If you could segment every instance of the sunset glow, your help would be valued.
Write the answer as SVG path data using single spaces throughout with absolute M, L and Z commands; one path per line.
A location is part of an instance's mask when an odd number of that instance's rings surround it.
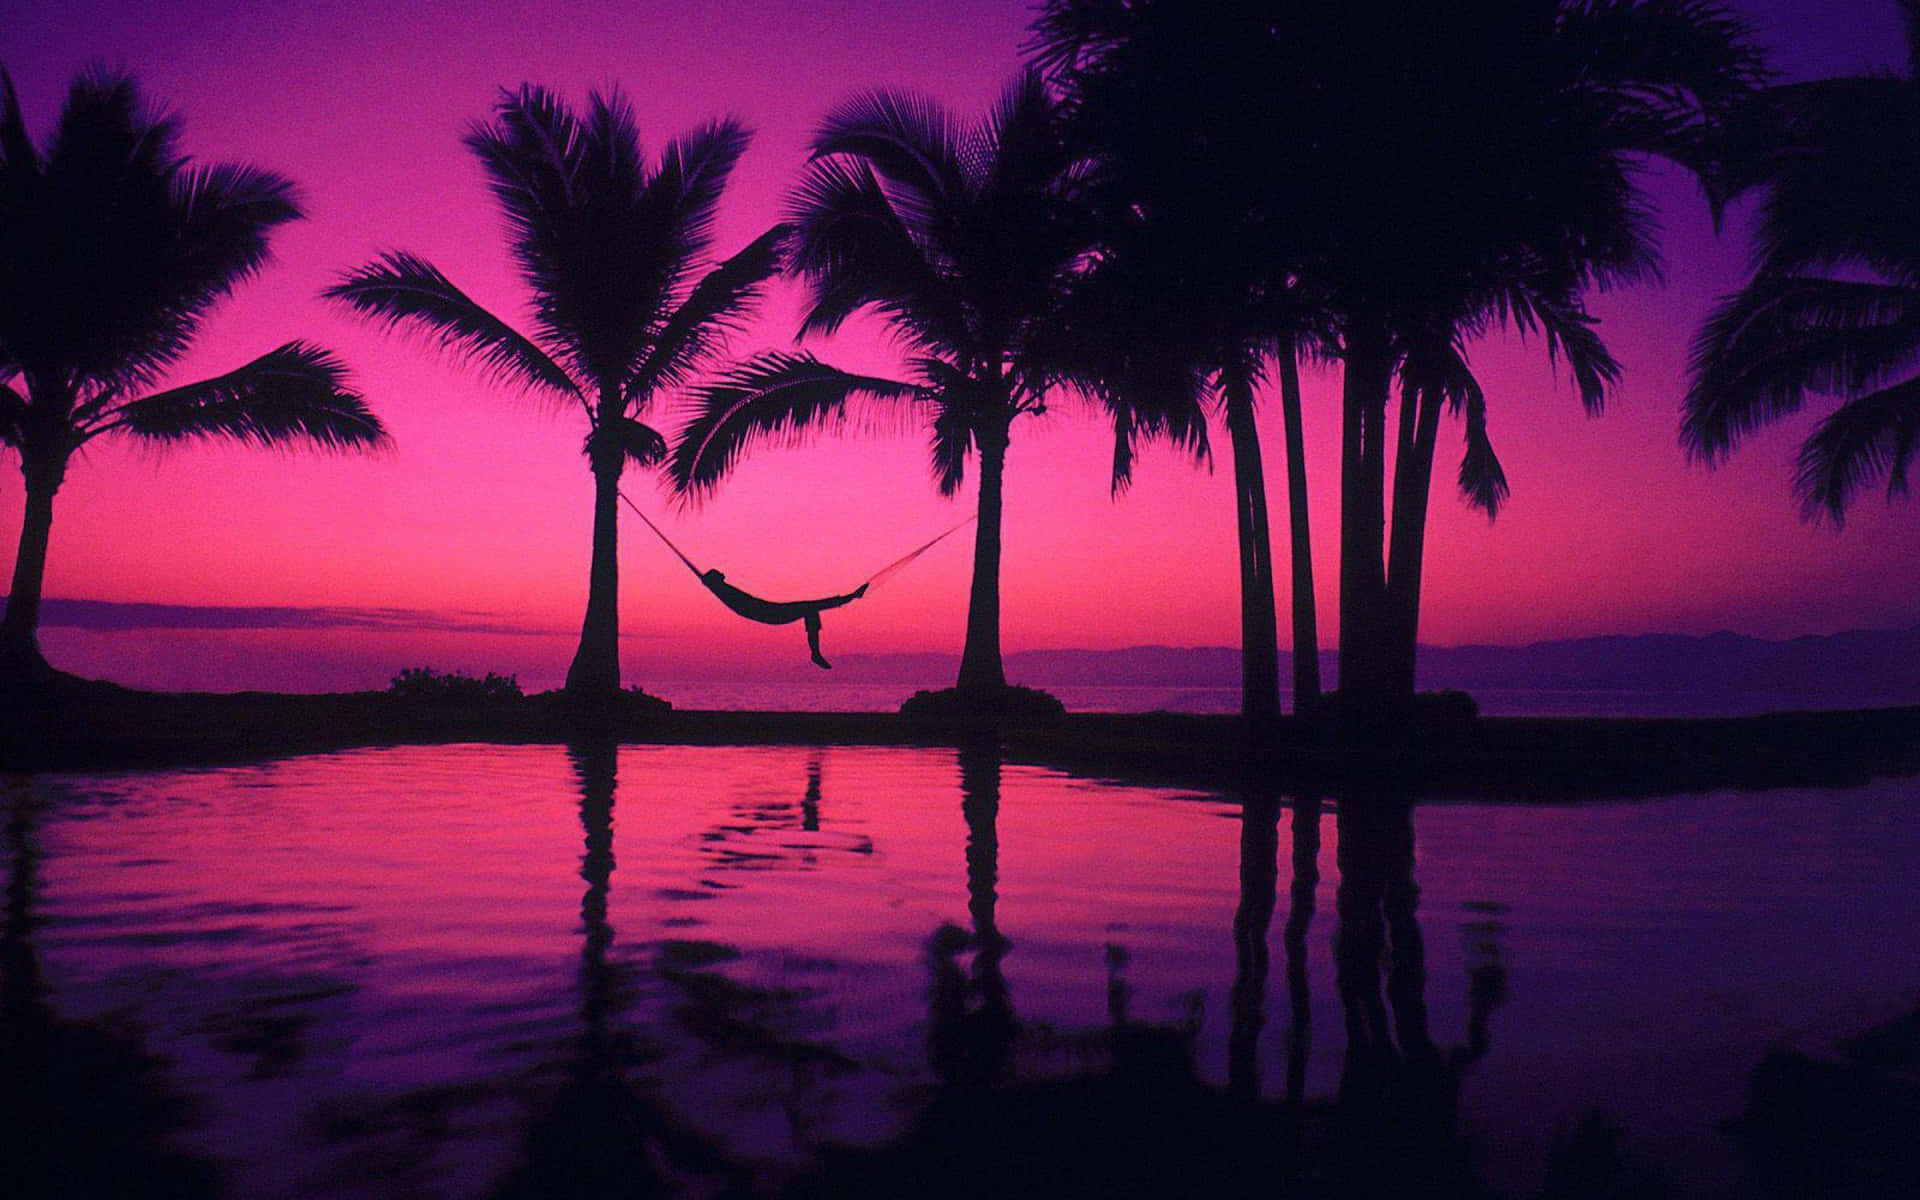
M 257 162 L 296 180 L 309 218 L 277 235 L 275 265 L 216 310 L 179 378 L 217 373 L 295 336 L 333 347 L 394 436 L 394 450 L 376 458 L 265 454 L 207 445 L 158 453 L 117 442 L 91 446 L 61 489 L 46 581 L 49 596 L 157 604 L 409 610 L 397 630 L 269 631 L 243 640 L 184 634 L 164 647 L 49 625 L 43 637 L 53 662 L 89 674 L 179 686 L 309 686 L 299 663 L 334 654 L 346 667 L 323 678 L 376 686 L 405 663 L 511 668 L 557 683 L 585 602 L 591 495 L 578 413 L 550 412 L 414 339 L 389 338 L 317 298 L 341 272 L 390 247 L 421 253 L 495 312 L 525 313 L 496 209 L 460 136 L 506 86 L 539 82 L 580 103 L 590 88 L 618 84 L 632 97 L 648 149 L 711 117 L 734 112 L 757 132 L 723 204 L 717 250 L 730 254 L 778 219 L 816 121 L 835 103 L 868 86 L 909 86 L 977 114 L 1018 66 L 1030 10 L 1022 0 L 916 5 L 745 0 L 724 6 L 335 2 L 265 17 L 251 4 L 37 4 L 7 12 L 2 53 L 35 133 L 46 130 L 74 73 L 94 62 L 128 68 L 148 95 L 185 118 L 184 146 L 197 160 Z M 1806 420 L 1781 423 L 1711 473 L 1685 462 L 1675 438 L 1688 342 L 1714 298 L 1741 283 L 1748 213 L 1737 208 L 1718 238 L 1696 187 L 1666 170 L 1653 173 L 1668 277 L 1594 302 L 1624 377 L 1609 413 L 1590 422 L 1539 346 L 1506 338 L 1474 348 L 1513 502 L 1491 526 L 1452 495 L 1460 431 L 1443 427 L 1427 554 L 1423 642 L 1512 644 L 1589 634 L 1731 630 L 1770 637 L 1916 624 L 1920 515 L 1871 496 L 1839 531 L 1800 522 L 1788 483 Z M 1127 494 L 1109 497 L 1110 436 L 1093 415 L 1062 402 L 1042 421 L 1016 423 L 1008 464 L 1003 601 L 1005 649 L 1238 644 L 1239 620 L 1230 463 L 1222 434 L 1210 474 L 1161 447 L 1147 453 Z M 915 428 L 757 453 L 701 508 L 679 510 L 641 473 L 625 488 L 696 561 L 765 596 L 816 596 L 844 590 L 971 511 L 971 485 L 946 502 L 929 481 L 924 434 Z M 710 598 L 638 521 L 626 518 L 621 533 L 623 657 L 631 680 L 738 671 L 801 654 L 798 632 L 741 623 Z M 970 538 L 957 536 L 859 604 L 827 617 L 829 653 L 958 652 L 965 618 Z M 1738 6 L 1787 78 L 1893 68 L 1903 51 L 1893 4 L 1816 5 L 1750 0 Z M 1309 370 L 1305 406 L 1322 639 L 1336 632 L 1338 369 Z M 891 373 L 899 358 L 876 322 L 810 347 L 845 368 Z M 791 346 L 798 293 L 782 284 L 734 353 Z M 11 458 L 0 482 L 1 569 L 11 568 L 23 494 Z M 1277 404 L 1262 414 L 1270 495 L 1286 494 Z

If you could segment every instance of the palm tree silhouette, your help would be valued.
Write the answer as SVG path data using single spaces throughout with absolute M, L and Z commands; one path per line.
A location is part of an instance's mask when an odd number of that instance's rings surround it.
M 1085 241 L 1073 161 L 1059 130 L 1055 105 L 1037 75 L 1027 72 L 1012 82 L 985 121 L 965 127 L 932 100 L 889 91 L 863 94 L 829 114 L 814 138 L 812 160 L 794 196 L 791 268 L 806 277 L 811 299 L 800 333 L 832 334 L 856 310 L 873 309 L 914 352 L 911 382 L 846 373 L 804 353 L 763 353 L 699 392 L 699 402 L 675 449 L 670 473 L 683 492 L 696 495 L 713 490 L 751 442 L 790 439 L 840 427 L 878 403 L 907 402 L 931 428 L 932 469 L 943 496 L 959 491 L 970 454 L 979 453 L 978 522 L 966 635 L 957 690 L 988 701 L 1006 691 L 1000 646 L 1000 576 L 1004 464 L 1013 420 L 1044 411 L 1048 374 L 1038 353 Z
M 25 681 L 51 675 L 37 641 L 54 499 L 74 455 L 97 438 L 126 434 L 158 445 L 211 437 L 270 447 L 302 441 L 331 451 L 375 447 L 387 439 L 382 425 L 347 383 L 343 365 L 326 350 L 292 341 L 220 376 L 155 391 L 151 390 L 185 354 L 209 308 L 267 263 L 269 234 L 301 215 L 288 179 L 244 164 L 191 165 L 178 148 L 179 119 L 144 105 L 130 76 L 102 71 L 83 73 L 71 85 L 52 137 L 38 146 L 29 135 L 10 76 L 0 70 L 0 394 L 0 445 L 19 453 L 26 494 L 23 526 L 0 638 L 0 672 Z
M 1036 20 L 1032 45 L 1042 65 L 1064 85 L 1071 129 L 1093 159 L 1101 251 L 1075 289 L 1059 358 L 1085 361 L 1077 374 L 1115 410 L 1117 484 L 1125 483 L 1132 462 L 1130 436 L 1139 430 L 1204 445 L 1203 405 L 1218 408 L 1232 445 L 1241 576 L 1243 715 L 1255 737 L 1271 731 L 1278 712 L 1278 652 L 1268 508 L 1253 399 L 1265 362 L 1277 367 L 1286 435 L 1296 708 L 1313 708 L 1320 689 L 1297 354 L 1325 337 L 1325 317 L 1313 304 L 1289 230 L 1276 226 L 1267 199 L 1286 184 L 1259 123 L 1245 118 L 1268 107 L 1274 81 L 1263 50 L 1268 31 L 1261 12 L 1251 7 L 1053 1 Z
M 1775 87 L 1766 94 L 1727 182 L 1729 194 L 1760 187 L 1755 266 L 1747 286 L 1721 302 L 1696 336 L 1680 440 L 1692 458 L 1712 465 L 1724 460 L 1749 433 L 1802 409 L 1811 393 L 1839 400 L 1800 448 L 1795 484 L 1804 517 L 1842 523 L 1848 505 L 1867 487 L 1883 479 L 1890 499 L 1906 493 L 1908 471 L 1920 442 L 1920 378 L 1911 367 L 1920 343 L 1920 226 L 1908 200 L 1920 186 L 1920 0 L 1900 0 L 1907 33 L 1908 68 L 1905 75 L 1838 78 Z
M 465 142 L 481 162 L 512 233 L 512 254 L 534 299 L 534 337 L 524 335 L 471 299 L 430 263 L 410 253 L 390 252 L 345 276 L 325 294 L 385 325 L 421 328 L 503 382 L 552 394 L 581 408 L 589 427 L 584 449 L 596 484 L 588 599 L 580 643 L 566 678 L 570 694 L 604 696 L 619 690 L 617 519 L 619 482 L 625 466 L 654 467 L 668 454 L 665 437 L 639 419 L 662 391 L 688 386 L 722 339 L 744 320 L 777 265 L 781 229 L 770 230 L 730 258 L 706 270 L 718 201 L 750 135 L 738 121 L 723 118 L 670 142 L 652 164 L 643 155 L 631 103 L 618 91 L 591 94 L 585 116 L 575 114 L 551 91 L 530 85 L 502 94 L 492 121 L 473 125 Z
M 1632 165 L 1648 153 L 1703 167 L 1719 120 L 1739 103 L 1760 73 L 1757 55 L 1718 7 L 1689 0 L 1628 0 L 1600 5 L 1558 0 L 1469 5 L 1412 5 L 1390 0 L 1292 0 L 1240 6 L 1232 18 L 1195 19 L 1154 0 L 1082 0 L 1050 6 L 1039 30 L 1040 45 L 1090 35 L 1095 59 L 1111 61 L 1151 30 L 1169 55 L 1207 64 L 1207 72 L 1168 73 L 1134 110 L 1150 112 L 1153 97 L 1177 111 L 1216 85 L 1227 94 L 1200 107 L 1241 111 L 1235 119 L 1196 123 L 1193 138 L 1156 138 L 1136 123 L 1113 132 L 1131 154 L 1166 140 L 1161 169 L 1192 190 L 1245 191 L 1277 272 L 1325 318 L 1325 348 L 1344 362 L 1340 582 L 1340 689 L 1354 712 L 1384 713 L 1412 694 L 1426 514 L 1439 418 L 1449 408 L 1465 419 L 1467 450 L 1459 479 L 1467 500 L 1494 514 L 1508 487 L 1487 435 L 1486 398 L 1468 366 L 1467 344 L 1500 325 L 1541 335 L 1555 363 L 1564 360 L 1589 411 L 1598 411 L 1617 372 L 1582 303 L 1584 289 L 1644 277 L 1657 262 Z M 1199 176 L 1177 170 L 1185 152 L 1198 153 Z M 1398 384 L 1398 429 L 1386 418 Z
M 1493 515 L 1507 494 L 1506 480 L 1486 438 L 1486 399 L 1469 368 L 1466 346 L 1473 338 L 1502 325 L 1542 336 L 1551 359 L 1563 361 L 1589 414 L 1599 412 L 1619 371 L 1583 303 L 1586 289 L 1636 281 L 1656 272 L 1658 259 L 1634 164 L 1649 153 L 1704 171 L 1720 124 L 1750 94 L 1762 67 L 1738 23 L 1714 5 L 1685 0 L 1629 0 L 1601 5 L 1536 0 L 1519 5 L 1423 6 L 1379 3 L 1316 5 L 1297 50 L 1314 57 L 1340 47 L 1368 46 L 1366 56 L 1342 55 L 1318 76 L 1323 96 L 1302 95 L 1301 127 L 1357 153 L 1332 160 L 1311 185 L 1345 201 L 1310 230 L 1324 255 L 1325 281 L 1340 319 L 1339 352 L 1344 361 L 1340 687 L 1364 708 L 1385 712 L 1412 696 L 1426 516 L 1438 421 L 1443 407 L 1464 415 L 1467 446 L 1459 481 L 1468 500 Z M 1397 378 L 1400 391 L 1392 492 L 1386 492 L 1387 406 Z

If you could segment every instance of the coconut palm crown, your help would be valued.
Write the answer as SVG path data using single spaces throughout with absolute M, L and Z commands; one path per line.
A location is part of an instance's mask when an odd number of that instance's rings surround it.
M 37 638 L 54 499 L 74 455 L 99 438 L 124 435 L 159 445 L 215 437 L 261 446 L 306 444 L 336 451 L 383 444 L 386 434 L 333 355 L 306 342 L 290 342 L 217 377 L 154 390 L 186 353 L 210 308 L 267 263 L 269 234 L 301 215 L 288 179 L 244 164 L 191 165 L 178 147 L 179 121 L 144 104 L 131 77 L 96 69 L 73 81 L 50 139 L 38 143 L 29 135 L 11 78 L 0 70 L 0 448 L 18 453 L 26 490 L 23 526 L 0 641 L 0 671 L 15 678 L 47 675 Z
M 392 251 L 341 278 L 326 294 L 376 322 L 422 330 L 503 382 L 576 404 L 589 427 L 583 449 L 596 484 L 589 589 L 580 643 L 566 679 L 574 694 L 603 695 L 619 691 L 617 524 L 619 482 L 625 466 L 657 466 L 668 454 L 665 437 L 640 419 L 663 392 L 689 386 L 729 333 L 748 318 L 766 280 L 777 270 L 782 229 L 772 229 L 723 262 L 709 262 L 721 194 L 750 136 L 735 119 L 719 119 L 668 143 L 651 163 L 643 153 L 632 105 L 619 91 L 592 94 L 585 114 L 575 114 L 555 93 L 535 86 L 502 93 L 492 120 L 472 126 L 465 143 L 480 160 L 510 230 L 512 256 L 532 297 L 532 335 L 524 334 L 471 298 L 429 262 L 413 254 Z
M 1723 461 L 1749 434 L 1800 411 L 1814 396 L 1837 401 L 1800 448 L 1794 485 L 1805 517 L 1841 523 L 1851 502 L 1881 481 L 1891 499 L 1904 494 L 1920 437 L 1920 224 L 1910 199 L 1920 192 L 1920 0 L 1900 0 L 1908 34 L 1906 74 L 1828 79 L 1774 87 L 1755 105 L 1750 140 L 1735 157 L 1728 191 L 1760 190 L 1753 271 L 1744 289 L 1722 300 L 1696 336 L 1680 439 L 1692 458 L 1711 464 Z
M 979 454 L 978 527 L 959 691 L 988 699 L 1006 688 L 1000 649 L 999 592 L 1004 462 L 1013 420 L 1045 409 L 1048 375 L 1042 347 L 1087 239 L 1075 161 L 1061 135 L 1055 105 L 1036 74 L 1015 79 L 983 121 L 966 126 L 932 101 L 898 92 L 868 92 L 829 114 L 813 141 L 813 157 L 792 199 L 790 268 L 805 278 L 810 295 L 800 334 L 832 334 L 857 310 L 876 312 L 910 353 L 910 378 L 898 380 L 846 373 L 804 353 L 763 353 L 701 390 L 669 467 L 679 489 L 696 497 L 715 488 L 751 443 L 805 438 L 904 404 L 930 431 L 931 468 L 942 495 L 962 487 L 970 457 Z

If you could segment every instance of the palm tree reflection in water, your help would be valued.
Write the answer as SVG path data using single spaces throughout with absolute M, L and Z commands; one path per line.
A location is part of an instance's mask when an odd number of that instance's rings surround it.
M 1257 1044 L 1265 1021 L 1266 982 L 1269 963 L 1267 935 L 1276 903 L 1279 799 L 1276 795 L 1255 793 L 1242 798 L 1240 849 L 1240 894 L 1233 921 L 1236 968 L 1230 999 L 1231 1023 L 1228 1050 L 1229 1089 L 1237 1099 L 1257 1100 L 1260 1090 Z
M 1322 802 L 1320 796 L 1306 793 L 1295 801 L 1292 819 L 1292 878 L 1288 916 L 1283 935 L 1285 950 L 1290 1013 L 1286 1073 L 1286 1098 L 1290 1105 L 1298 1106 L 1304 1098 L 1305 1076 L 1311 1033 L 1307 935 L 1314 914 L 1319 875 L 1318 863 Z
M 1240 893 L 1233 926 L 1237 970 L 1230 998 L 1231 1021 L 1228 1050 L 1229 1089 L 1238 1100 L 1257 1101 L 1261 1095 L 1257 1045 L 1265 1023 L 1267 978 L 1269 962 L 1268 934 L 1277 902 L 1279 796 L 1269 792 L 1254 792 L 1242 799 L 1240 855 Z M 1307 935 L 1315 911 L 1322 799 L 1308 792 L 1293 801 L 1291 808 L 1291 877 L 1288 912 L 1283 930 L 1288 1009 L 1284 1096 L 1289 1106 L 1297 1108 L 1303 1103 L 1311 1027 Z
M 192 1100 L 176 1086 L 167 1062 L 150 1051 L 145 1035 L 124 1017 L 85 1021 L 59 1017 L 50 1002 L 35 936 L 43 921 L 38 912 L 42 852 L 35 838 L 46 799 L 33 779 L 18 779 L 4 784 L 7 873 L 4 922 L 0 927 L 0 1165 L 10 1196 L 164 1195 L 174 1197 L 214 1196 L 219 1190 L 214 1164 L 171 1145 L 197 1114 Z
M 609 893 L 615 864 L 613 818 L 617 778 L 617 742 L 596 741 L 567 748 L 579 789 L 584 844 L 579 875 L 587 886 L 581 900 L 580 1033 L 557 1094 L 539 1106 L 524 1137 L 522 1161 L 497 1190 L 504 1197 L 679 1195 L 685 1189 L 684 1174 L 720 1172 L 725 1164 L 713 1143 L 674 1117 L 648 1082 L 633 1077 L 633 1070 L 653 1057 L 650 1047 L 618 1024 L 632 992 L 610 955 L 615 933 L 609 918 Z
M 964 746 L 959 751 L 960 784 L 967 837 L 965 854 L 970 932 L 944 925 L 930 940 L 929 958 L 932 975 L 928 1040 L 929 1066 L 945 1086 L 983 1086 L 1004 1081 L 1019 1030 L 1003 971 L 1003 961 L 1011 946 L 997 925 L 998 827 L 1002 764 L 999 747 L 990 743 Z M 957 965 L 956 956 L 969 946 L 973 951 L 970 979 Z

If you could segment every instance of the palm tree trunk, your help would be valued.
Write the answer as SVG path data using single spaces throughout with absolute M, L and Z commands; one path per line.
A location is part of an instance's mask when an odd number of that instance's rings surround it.
M 1343 386 L 1342 512 L 1341 516 L 1340 687 L 1342 708 L 1349 718 L 1371 724 L 1380 718 L 1379 707 L 1383 694 L 1383 639 L 1385 592 L 1384 438 L 1386 405 L 1392 376 L 1392 361 L 1386 337 L 1372 331 L 1353 330 L 1348 337 Z
M 1387 586 L 1389 623 L 1386 680 L 1390 695 L 1397 701 L 1410 703 L 1415 690 L 1418 626 L 1426 522 L 1441 400 L 1432 394 L 1422 394 L 1416 406 L 1403 403 L 1406 432 L 1395 468 Z
M 1251 384 L 1243 364 L 1233 364 L 1220 373 L 1234 462 L 1239 546 L 1242 626 L 1243 720 L 1249 737 L 1256 742 L 1270 738 L 1279 717 L 1276 614 L 1265 479 L 1254 413 Z
M 64 461 L 51 462 L 23 462 L 25 504 L 21 534 L 4 620 L 0 622 L 0 674 L 20 678 L 50 673 L 37 641 L 54 498 L 64 474 Z
M 964 648 L 956 688 L 963 693 L 986 696 L 1001 692 L 1006 686 L 1000 643 L 1000 599 L 999 582 L 1002 540 L 1003 476 L 1009 433 L 1006 422 L 995 427 L 983 428 L 975 435 L 980 455 L 980 477 L 975 552 Z
M 1290 529 L 1294 707 L 1297 714 L 1312 711 L 1320 699 L 1316 597 L 1313 574 L 1299 372 L 1296 351 L 1291 344 L 1281 347 L 1278 358 L 1286 456 Z
M 595 501 L 588 601 L 579 646 L 567 674 L 566 687 L 570 694 L 607 696 L 618 692 L 620 687 L 618 609 L 618 553 L 617 532 L 619 484 L 622 463 L 615 456 L 603 456 L 592 464 L 595 483 Z

